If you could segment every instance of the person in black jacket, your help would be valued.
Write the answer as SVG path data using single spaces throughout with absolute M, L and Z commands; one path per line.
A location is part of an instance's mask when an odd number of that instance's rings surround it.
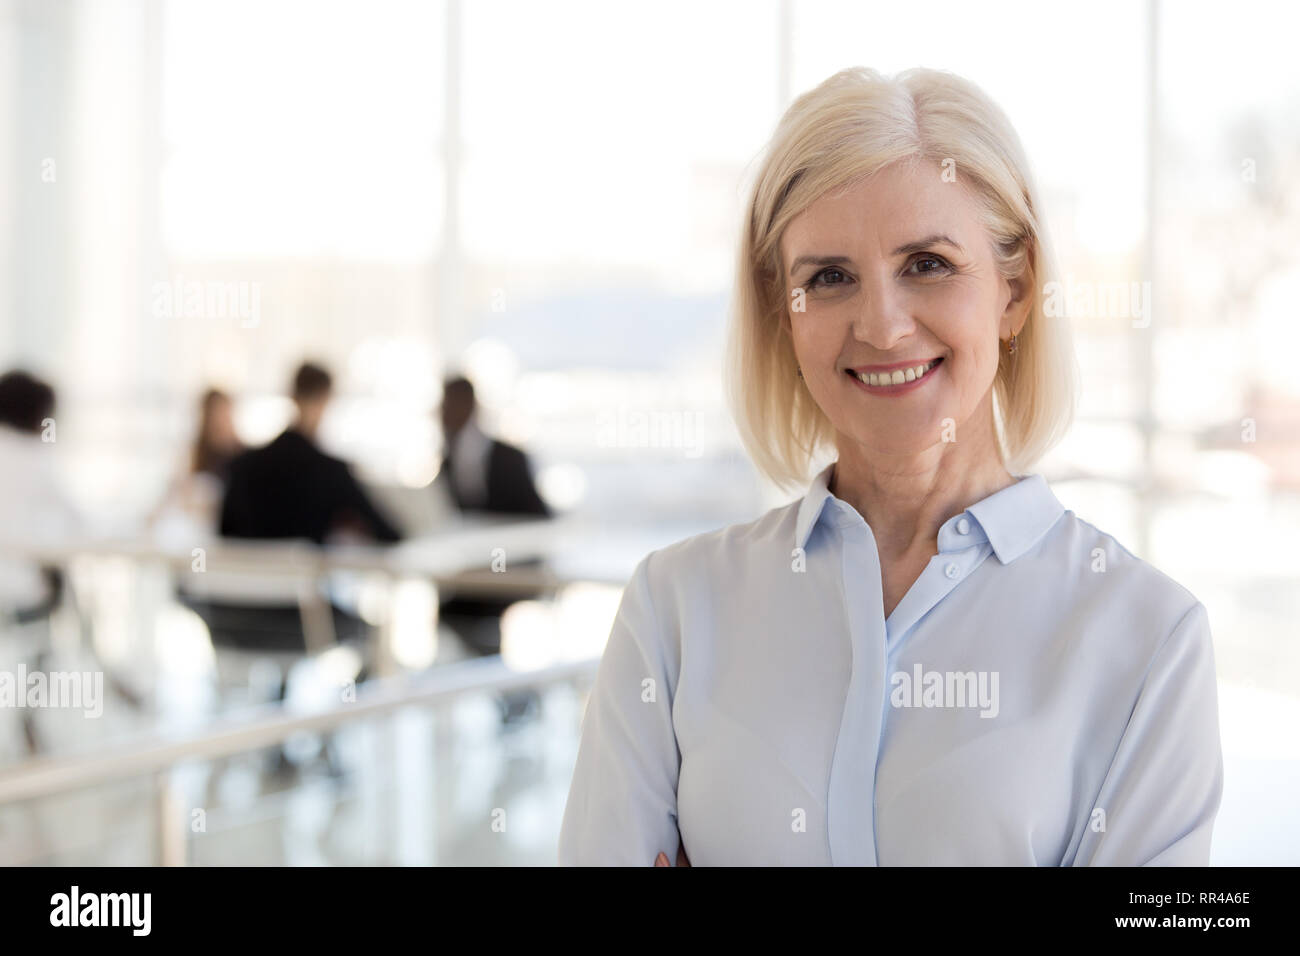
M 403 535 L 373 505 L 344 462 L 321 451 L 315 443 L 315 436 L 331 394 L 332 381 L 328 372 L 319 366 L 305 362 L 294 377 L 293 398 L 298 412 L 294 423 L 267 446 L 246 452 L 232 460 L 221 513 L 220 534 L 225 537 L 290 539 L 307 538 L 321 545 L 334 532 L 351 528 L 382 542 L 397 542 Z
M 336 533 L 350 529 L 382 542 L 400 541 L 402 534 L 371 502 L 345 462 L 323 452 L 314 440 L 332 391 L 330 373 L 316 364 L 305 363 L 298 369 L 293 381 L 293 398 L 298 411 L 294 423 L 268 445 L 243 452 L 230 461 L 218 528 L 222 537 L 246 539 L 304 539 L 323 545 Z M 215 645 L 265 650 L 306 651 L 299 606 L 249 606 L 198 598 L 182 592 L 182 600 L 206 621 Z M 364 641 L 369 635 L 364 620 L 332 604 L 334 632 L 339 641 Z
M 473 385 L 464 377 L 456 376 L 446 381 L 440 412 L 445 443 L 442 473 L 450 497 L 460 511 L 507 515 L 551 517 L 551 510 L 536 490 L 526 454 L 519 448 L 486 435 L 479 426 Z
M 443 462 L 438 481 L 461 514 L 550 518 L 553 513 L 535 487 L 527 456 L 521 449 L 485 434 L 478 425 L 476 400 L 472 384 L 460 375 L 445 380 L 440 414 L 445 442 Z M 457 597 L 453 592 L 445 592 L 440 602 L 439 616 L 474 653 L 482 656 L 500 653 L 500 617 L 512 603 L 539 596 L 522 588 L 502 598 Z M 503 717 L 510 720 L 536 708 L 537 696 L 532 691 L 505 695 L 502 699 Z M 511 567 L 533 565 L 538 562 L 511 562 Z

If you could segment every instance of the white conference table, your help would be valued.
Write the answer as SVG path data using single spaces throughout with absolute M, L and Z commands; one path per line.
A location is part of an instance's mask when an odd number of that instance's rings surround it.
M 659 537 L 636 528 L 621 545 L 611 546 L 610 529 L 563 518 L 546 520 L 474 519 L 447 526 L 437 532 L 394 544 L 350 543 L 319 546 L 310 541 L 230 539 L 208 534 L 183 536 L 125 535 L 92 535 L 36 541 L 5 540 L 0 532 L 0 556 L 59 567 L 81 556 L 117 557 L 183 569 L 192 569 L 197 559 L 207 571 L 232 571 L 295 575 L 341 571 L 377 572 L 397 577 L 417 577 L 450 580 L 474 569 L 498 567 L 493 573 L 505 588 L 529 575 L 551 581 L 582 580 L 622 585 L 645 552 L 640 548 Z M 548 569 L 542 574 L 528 561 L 544 561 Z

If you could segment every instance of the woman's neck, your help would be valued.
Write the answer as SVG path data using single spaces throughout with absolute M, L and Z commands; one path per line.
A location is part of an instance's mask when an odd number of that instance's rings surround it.
M 1004 465 L 990 423 L 989 434 L 981 440 L 969 438 L 962 442 L 942 442 L 912 456 L 889 458 L 876 455 L 851 440 L 839 442 L 840 456 L 831 475 L 830 492 L 854 507 L 870 526 L 882 558 L 887 559 L 920 553 L 936 553 L 938 531 L 944 522 L 973 504 L 1016 482 Z

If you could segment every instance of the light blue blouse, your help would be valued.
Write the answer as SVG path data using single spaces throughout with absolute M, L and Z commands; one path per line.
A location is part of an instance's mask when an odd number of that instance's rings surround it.
M 942 523 L 937 554 L 886 620 L 877 550 L 871 529 L 856 510 L 827 491 L 833 465 L 822 471 L 805 497 L 748 522 L 688 538 L 642 558 L 625 591 L 588 702 L 559 844 L 561 865 L 650 865 L 661 850 L 674 860 L 680 841 L 693 865 L 1206 865 L 1223 783 L 1214 659 L 1206 609 L 1190 592 L 1063 507 L 1040 474 L 1027 475 Z

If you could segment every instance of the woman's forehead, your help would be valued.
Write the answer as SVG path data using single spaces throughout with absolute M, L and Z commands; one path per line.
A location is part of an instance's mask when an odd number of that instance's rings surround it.
M 782 234 L 781 246 L 786 261 L 803 254 L 829 255 L 846 253 L 841 249 L 813 248 L 827 243 L 862 247 L 863 252 L 889 256 L 897 248 L 930 236 L 949 236 L 965 248 L 974 248 L 974 238 L 982 231 L 976 206 L 967 190 L 922 166 L 916 169 L 887 169 L 850 187 L 829 191 L 792 219 Z

